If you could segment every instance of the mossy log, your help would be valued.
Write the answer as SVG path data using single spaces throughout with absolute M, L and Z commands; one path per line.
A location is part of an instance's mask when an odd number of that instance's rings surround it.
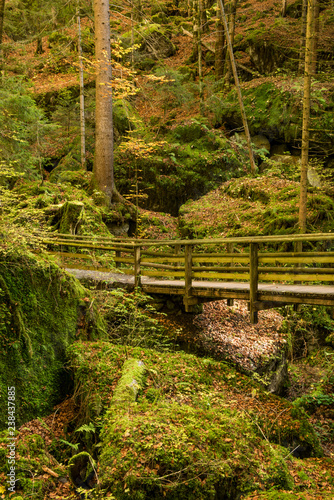
M 122 371 L 122 375 L 115 389 L 114 394 L 112 400 L 112 405 L 122 405 L 125 403 L 130 403 L 135 402 L 139 391 L 143 387 L 146 370 L 144 363 L 140 360 L 136 359 L 127 359 L 124 364 Z
M 95 486 L 95 481 L 96 473 L 95 475 L 96 466 L 95 462 L 89 453 L 85 452 L 80 453 L 75 455 L 70 459 L 68 464 L 69 476 L 72 483 L 76 488 L 90 489 Z

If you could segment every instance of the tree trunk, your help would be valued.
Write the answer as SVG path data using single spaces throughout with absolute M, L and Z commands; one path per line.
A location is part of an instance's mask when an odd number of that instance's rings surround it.
M 311 72 L 314 76 L 317 72 L 317 53 L 319 38 L 319 17 L 320 9 L 319 0 L 315 0 L 314 11 L 314 29 L 313 46 L 312 51 L 313 55 L 312 60 L 312 68 Z
M 198 0 L 197 25 L 197 43 L 198 63 L 199 85 L 200 112 L 203 117 L 204 113 L 204 102 L 203 83 L 202 60 L 202 46 L 201 42 L 202 34 L 202 13 L 203 9 L 202 0 Z
M 0 71 L 2 68 L 2 46 L 3 28 L 4 13 L 5 5 L 5 0 L 0 0 Z
M 232 0 L 229 5 L 229 33 L 232 47 L 233 47 L 235 31 L 235 25 L 237 6 L 238 0 Z M 230 82 L 231 82 L 233 74 L 232 73 L 232 66 L 231 59 L 229 55 L 228 51 L 226 52 L 226 56 L 225 67 L 226 67 L 225 82 L 228 86 Z
M 44 53 L 43 45 L 42 40 L 42 38 L 40 37 L 37 38 L 37 43 L 36 48 L 35 55 L 38 55 Z
M 79 8 L 77 12 L 78 32 L 78 44 L 79 66 L 79 72 L 80 94 L 80 126 L 81 148 L 81 164 L 83 169 L 86 170 L 86 163 L 85 140 L 85 120 L 84 97 L 84 89 L 83 66 L 82 56 L 81 35 L 81 24 Z
M 300 41 L 299 62 L 299 74 L 302 74 L 304 70 L 305 54 L 305 46 L 306 28 L 306 24 L 308 0 L 303 0 L 302 6 L 301 35 Z
M 133 18 L 136 22 L 140 22 L 142 20 L 143 16 L 142 9 L 141 0 L 137 0 L 137 1 L 132 3 L 133 17 Z
M 313 51 L 314 25 L 315 4 L 316 0 L 308 0 L 307 23 L 306 35 L 305 54 L 304 83 L 303 108 L 302 131 L 302 143 L 301 166 L 300 194 L 299 213 L 299 228 L 301 233 L 306 233 L 307 202 L 307 174 L 308 164 L 309 142 L 310 105 L 311 74 L 312 70 Z
M 94 174 L 98 189 L 106 193 L 107 201 L 111 202 L 115 191 L 113 166 L 114 162 L 114 157 L 113 146 L 114 146 L 113 135 L 112 96 L 111 85 L 112 75 L 112 71 L 110 59 L 110 30 L 109 7 L 109 0 L 94 0 L 95 30 L 95 53 L 97 64 L 96 89 L 95 133 L 95 147 Z
M 287 0 L 282 0 L 282 9 L 281 13 L 282 17 L 285 17 L 286 16 L 287 4 Z
M 253 175 L 256 173 L 256 167 L 253 153 L 251 143 L 251 139 L 247 121 L 247 119 L 243 102 L 242 97 L 240 85 L 234 58 L 233 50 L 230 38 L 229 33 L 227 22 L 224 9 L 223 1 L 219 0 L 222 16 L 222 18 L 226 34 L 227 45 L 231 61 L 232 69 L 234 77 L 238 98 L 243 124 L 247 142 L 250 161 L 251 171 Z
M 201 32 L 203 33 L 207 33 L 210 31 L 209 28 L 208 24 L 207 11 L 206 0 L 201 0 L 202 5 L 201 12 Z
M 223 25 L 222 18 L 221 10 L 219 6 L 219 0 L 217 6 L 219 10 L 217 12 L 218 19 L 216 23 L 216 31 L 217 35 L 215 45 L 215 77 L 216 81 L 220 80 L 223 76 L 224 72 L 224 51 L 225 37 Z

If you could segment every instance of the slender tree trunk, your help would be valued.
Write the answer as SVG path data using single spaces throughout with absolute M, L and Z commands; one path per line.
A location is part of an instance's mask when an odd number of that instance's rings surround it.
M 3 28 L 4 13 L 5 5 L 5 0 L 0 0 L 0 71 L 2 68 L 2 63 L 3 55 L 2 46 Z
M 137 0 L 136 2 L 132 2 L 133 17 L 136 22 L 140 22 L 141 21 L 143 17 L 141 0 Z
M 229 31 L 232 47 L 233 47 L 235 32 L 235 25 L 237 6 L 238 0 L 232 0 L 229 5 Z M 229 55 L 228 51 L 227 50 L 226 55 L 225 68 L 226 66 L 225 82 L 228 86 L 232 78 L 233 75 L 232 70 L 232 66 L 231 59 Z
M 218 20 L 216 23 L 216 33 L 217 33 L 215 45 L 215 77 L 216 81 L 220 80 L 223 76 L 224 72 L 224 51 L 225 37 L 222 18 L 221 10 L 219 6 L 219 0 L 218 0 L 217 4 L 218 10 L 217 12 Z
M 86 170 L 86 162 L 85 139 L 85 119 L 84 96 L 84 89 L 83 66 L 82 56 L 81 33 L 81 23 L 79 9 L 77 11 L 78 35 L 78 45 L 79 67 L 79 72 L 80 94 L 80 126 L 81 148 L 81 164 L 83 169 Z
M 203 117 L 204 113 L 204 100 L 203 83 L 202 50 L 202 45 L 201 41 L 202 35 L 202 15 L 203 7 L 202 0 L 198 0 L 197 25 L 197 41 L 198 63 L 199 85 L 200 110 L 200 113 Z
M 287 4 L 287 0 L 282 0 L 282 9 L 281 13 L 282 17 L 285 17 L 286 16 Z
M 134 64 L 134 4 L 133 0 L 131 0 L 131 64 L 132 68 Z
M 305 46 L 306 28 L 307 10 L 308 4 L 308 0 L 303 0 L 302 7 L 301 29 L 300 47 L 299 56 L 299 74 L 302 74 L 304 70 L 305 54 Z
M 308 165 L 309 143 L 310 104 L 311 75 L 312 69 L 314 28 L 315 0 L 308 0 L 307 23 L 306 35 L 305 54 L 304 83 L 303 108 L 302 133 L 301 175 L 300 186 L 299 219 L 299 228 L 301 233 L 306 233 L 307 201 L 307 173 Z
M 319 0 L 315 0 L 314 13 L 314 29 L 313 46 L 312 51 L 313 55 L 312 62 L 312 68 L 311 72 L 314 76 L 317 72 L 317 53 L 319 38 L 319 17 L 320 9 Z
M 202 4 L 201 13 L 201 31 L 202 33 L 206 33 L 209 32 L 208 20 L 206 11 L 207 9 L 206 2 L 207 4 L 206 0 L 201 0 Z
M 35 55 L 38 55 L 44 53 L 43 44 L 42 38 L 39 36 L 37 39 L 37 43 L 36 48 Z
M 232 67 L 238 98 L 240 110 L 244 127 L 247 142 L 250 161 L 251 171 L 253 175 L 256 173 L 256 167 L 253 153 L 251 143 L 251 139 L 248 126 L 247 119 L 242 98 L 241 90 L 238 76 L 234 58 L 233 50 L 230 38 L 229 33 L 227 22 L 224 9 L 223 1 L 219 0 L 222 14 L 222 18 L 226 34 L 227 45 L 230 56 Z
M 97 64 L 96 89 L 95 133 L 95 146 L 94 175 L 98 188 L 105 193 L 110 202 L 112 201 L 115 189 L 113 168 L 114 162 L 113 145 L 113 127 L 112 104 L 111 82 L 112 78 L 112 70 L 110 60 L 110 30 L 109 7 L 109 0 L 94 0 L 95 34 L 95 53 Z

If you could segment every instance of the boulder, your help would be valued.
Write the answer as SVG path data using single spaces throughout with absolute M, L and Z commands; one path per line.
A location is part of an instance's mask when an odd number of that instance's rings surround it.
M 136 30 L 134 43 L 137 45 L 137 49 L 135 50 L 133 55 L 135 64 L 139 64 L 144 60 L 148 58 L 155 60 L 167 58 L 175 54 L 176 49 L 169 37 L 169 33 L 167 29 L 159 24 L 154 23 L 152 24 L 146 24 L 137 28 Z M 127 49 L 131 44 L 131 33 L 125 33 L 121 38 L 123 44 Z

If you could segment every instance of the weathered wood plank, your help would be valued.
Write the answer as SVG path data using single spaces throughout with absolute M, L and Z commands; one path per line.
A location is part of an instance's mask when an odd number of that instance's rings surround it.
M 240 279 L 245 280 L 249 280 L 250 274 L 248 273 L 243 273 L 241 269 L 239 273 L 231 273 L 225 272 L 227 273 L 221 272 L 217 273 L 217 272 L 193 272 L 193 277 L 196 278 L 205 278 L 223 280 L 223 279 L 230 280 L 236 280 Z
M 220 263 L 249 263 L 250 261 L 249 256 L 247 255 L 234 254 L 233 256 L 227 256 L 223 254 L 221 255 L 223 256 L 211 257 L 194 257 L 193 260 L 194 263 L 198 263 L 202 262 L 209 263 L 207 262 Z
M 180 256 L 170 257 L 153 257 L 149 256 L 151 257 L 142 257 L 142 263 L 144 264 L 152 262 L 153 263 L 176 263 L 181 262 L 184 260 L 181 256 L 181 259 Z
M 62 257 L 74 258 L 79 259 L 92 259 L 92 256 L 88 254 L 79 254 L 67 252 L 49 251 L 47 252 L 52 255 L 56 255 Z
M 268 273 L 268 274 L 261 272 L 259 274 L 259 280 L 266 281 L 300 281 L 320 281 L 334 282 L 334 274 L 310 274 L 298 272 L 294 273 L 293 269 L 291 273 Z
M 159 276 L 166 277 L 180 277 L 184 278 L 185 276 L 185 271 L 153 271 L 142 269 L 141 270 L 141 275 L 146 276 L 152 276 L 161 277 Z
M 306 256 L 302 257 L 271 257 L 268 252 L 268 256 L 259 258 L 259 263 L 275 263 L 279 262 L 283 264 L 306 264 L 327 263 L 334 263 L 334 256 L 318 256 L 310 257 Z
M 133 253 L 134 251 L 131 244 L 129 247 L 121 246 L 124 244 L 119 244 L 115 243 L 113 246 L 101 245 L 100 243 L 96 244 L 92 243 L 80 242 L 64 240 L 52 240 L 42 239 L 42 242 L 46 244 L 50 244 L 59 246 L 63 246 L 83 248 L 99 250 L 114 251 L 119 250 L 120 246 L 123 252 Z
M 114 262 L 127 263 L 134 264 L 135 260 L 135 258 L 133 257 L 129 258 L 125 257 L 115 257 L 113 258 Z
M 158 264 L 151 262 L 147 262 L 143 263 L 142 261 L 142 267 L 148 267 L 156 269 L 171 270 L 177 271 L 182 270 L 184 271 L 184 266 L 173 265 L 163 264 Z

